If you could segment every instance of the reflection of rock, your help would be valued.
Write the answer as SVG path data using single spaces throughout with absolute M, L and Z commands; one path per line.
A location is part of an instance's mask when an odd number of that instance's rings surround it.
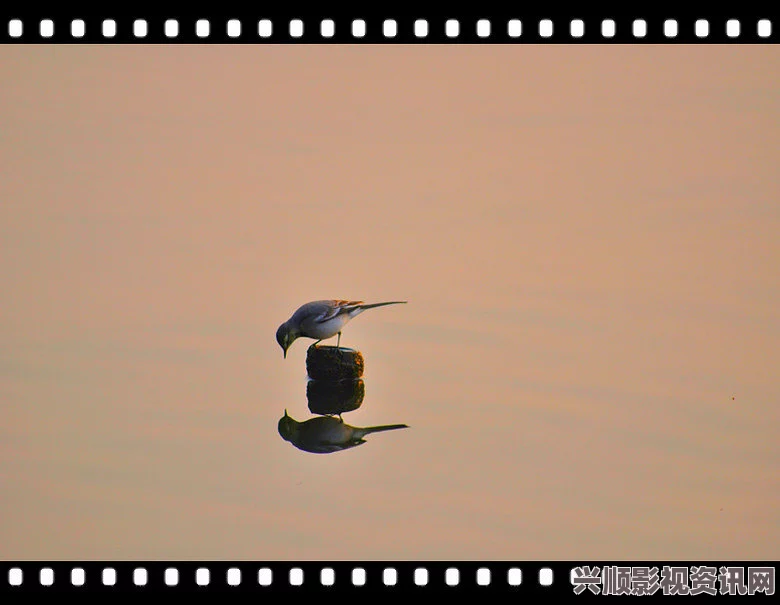
M 320 380 L 309 380 L 307 386 L 307 396 L 309 409 L 312 413 L 322 415 L 337 415 L 358 409 L 362 403 L 365 393 L 365 387 L 362 379 L 355 380 L 330 381 Z
M 348 425 L 338 418 L 327 416 L 317 416 L 303 422 L 297 421 L 288 415 L 286 409 L 284 415 L 279 421 L 278 430 L 280 435 L 299 449 L 312 453 L 330 453 L 354 447 L 365 443 L 364 437 L 370 433 L 392 430 L 409 427 L 404 424 L 385 425 L 361 428 Z
M 307 352 L 306 366 L 309 377 L 316 380 L 323 380 L 334 381 L 360 378 L 364 370 L 364 360 L 361 353 L 353 349 L 319 345 L 321 346 L 310 346 Z

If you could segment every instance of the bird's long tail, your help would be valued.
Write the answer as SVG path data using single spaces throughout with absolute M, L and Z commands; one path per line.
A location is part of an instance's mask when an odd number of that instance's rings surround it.
M 360 428 L 355 428 L 355 435 L 357 438 L 361 438 L 371 433 L 378 432 L 393 430 L 404 428 L 410 428 L 405 424 L 395 424 L 391 425 L 383 425 L 370 427 Z
M 406 304 L 408 301 L 393 301 L 391 302 L 383 302 L 379 303 L 363 304 L 359 305 L 359 308 L 363 310 L 387 305 L 398 304 Z

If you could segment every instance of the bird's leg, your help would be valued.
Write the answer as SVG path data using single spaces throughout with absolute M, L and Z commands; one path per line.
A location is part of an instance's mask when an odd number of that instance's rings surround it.
M 319 343 L 323 339 L 319 339 L 321 340 L 318 340 L 314 343 L 310 346 L 316 348 Z
M 337 345 L 337 351 L 339 355 L 339 358 L 340 364 L 343 363 L 343 353 L 340 347 L 340 339 L 341 333 L 339 330 L 338 334 Z
M 340 341 L 341 331 L 338 332 L 337 344 L 337 348 L 340 348 Z

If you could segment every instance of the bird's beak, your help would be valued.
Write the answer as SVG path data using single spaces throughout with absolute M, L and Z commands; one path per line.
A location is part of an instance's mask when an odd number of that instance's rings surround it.
M 286 356 L 287 348 L 285 348 L 283 349 L 284 353 L 284 357 L 286 360 Z
M 287 411 L 285 408 L 284 413 L 284 417 L 288 417 Z

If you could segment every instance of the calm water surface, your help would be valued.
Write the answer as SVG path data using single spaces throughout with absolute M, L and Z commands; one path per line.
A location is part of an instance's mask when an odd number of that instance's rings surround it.
M 779 554 L 779 326 L 778 47 L 191 47 L 10 46 L 0 49 L 0 302 L 0 553 L 4 558 L 239 559 L 776 559 Z M 273 334 L 302 302 L 323 298 L 410 302 L 365 312 L 344 329 L 341 344 L 361 351 L 365 359 L 362 401 L 342 419 L 354 427 L 405 423 L 409 428 L 367 435 L 364 444 L 324 455 L 301 451 L 278 433 L 284 412 L 300 422 L 310 418 L 304 339 L 293 344 L 285 360 Z

